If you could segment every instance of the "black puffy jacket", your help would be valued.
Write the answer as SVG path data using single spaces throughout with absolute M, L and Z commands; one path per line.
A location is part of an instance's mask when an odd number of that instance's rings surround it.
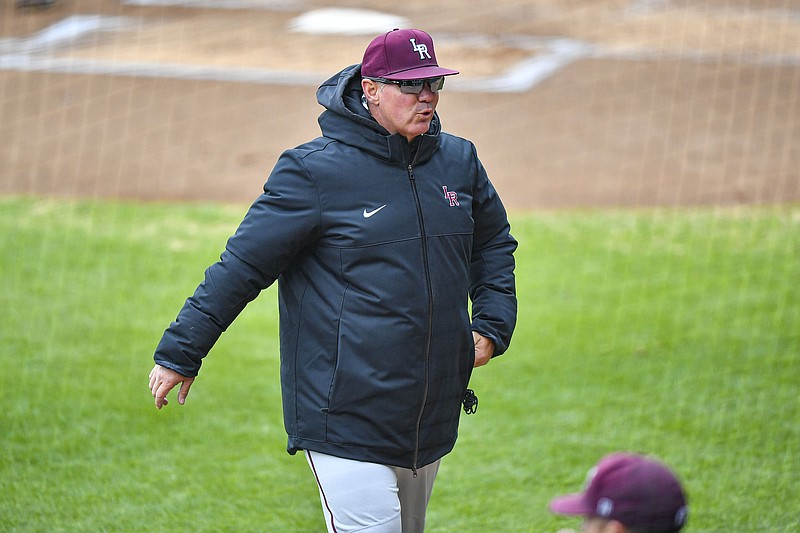
M 352 459 L 411 468 L 427 465 L 450 451 L 456 441 L 461 402 L 473 367 L 474 353 L 471 329 L 495 341 L 497 356 L 507 349 L 516 320 L 513 252 L 517 245 L 509 230 L 506 213 L 477 156 L 472 142 L 441 132 L 437 115 L 428 133 L 410 143 L 400 135 L 389 135 L 360 104 L 360 65 L 352 65 L 327 81 L 317 91 L 318 100 L 326 109 L 319 118 L 323 136 L 284 153 L 219 260 L 206 271 L 205 278 L 162 337 L 154 361 L 187 376 L 197 375 L 202 359 L 247 303 L 277 279 L 279 287 L 281 374 L 284 419 L 290 453 L 306 449 Z M 468 296 L 473 304 L 470 318 Z

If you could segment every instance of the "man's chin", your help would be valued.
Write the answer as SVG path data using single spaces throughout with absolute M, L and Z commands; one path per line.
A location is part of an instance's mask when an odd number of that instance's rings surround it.
M 411 135 L 416 136 L 424 134 L 428 132 L 430 128 L 431 121 L 428 117 L 428 119 L 421 121 L 417 122 L 412 128 L 410 128 Z

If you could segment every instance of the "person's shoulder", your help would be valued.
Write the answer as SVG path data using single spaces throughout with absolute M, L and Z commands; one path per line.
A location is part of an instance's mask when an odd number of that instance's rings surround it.
M 453 133 L 445 131 L 439 132 L 440 143 L 445 143 L 453 145 L 471 147 L 475 144 L 469 139 Z
M 439 135 L 439 145 L 440 149 L 448 153 L 460 153 L 465 155 L 476 154 L 477 150 L 473 142 L 466 138 L 447 132 L 441 132 Z
M 332 139 L 323 136 L 319 136 L 294 147 L 291 151 L 305 152 L 318 150 L 323 149 L 327 145 L 332 142 Z
M 303 159 L 317 152 L 323 151 L 336 141 L 332 139 L 323 137 L 319 137 L 301 144 L 291 149 L 285 150 L 284 155 L 296 157 Z

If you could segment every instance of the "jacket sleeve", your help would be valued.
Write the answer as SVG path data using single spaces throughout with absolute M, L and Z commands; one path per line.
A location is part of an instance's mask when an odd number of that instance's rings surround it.
M 494 341 L 495 345 L 495 356 L 503 354 L 508 348 L 516 322 L 517 312 L 517 303 L 514 272 L 515 262 L 513 254 L 518 244 L 511 234 L 506 211 L 495 189 L 489 180 L 485 170 L 478 158 L 473 145 L 473 155 L 477 170 L 477 177 L 473 198 L 474 231 L 470 275 L 470 296 L 472 303 L 472 329 Z
M 228 241 L 220 260 L 206 269 L 204 279 L 185 303 L 175 320 L 164 333 L 154 355 L 154 362 L 189 377 L 196 376 L 203 360 L 220 336 L 249 303 L 264 289 L 272 284 L 297 254 L 316 238 L 319 228 L 319 200 L 313 181 L 295 152 L 289 151 L 282 155 L 264 187 L 264 192 L 252 205 L 235 233 Z

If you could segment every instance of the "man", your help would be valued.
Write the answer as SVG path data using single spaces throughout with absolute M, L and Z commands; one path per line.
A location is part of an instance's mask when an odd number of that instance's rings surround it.
M 205 355 L 246 304 L 277 279 L 279 291 L 282 398 L 289 454 L 303 450 L 316 479 L 328 531 L 415 532 L 424 529 L 425 513 L 440 459 L 454 447 L 461 407 L 472 370 L 507 350 L 516 319 L 513 253 L 518 245 L 510 234 L 506 213 L 470 142 L 442 132 L 436 109 L 445 77 L 459 72 L 438 66 L 431 36 L 421 30 L 403 29 L 377 36 L 367 47 L 362 63 L 346 68 L 319 87 L 316 99 L 326 109 L 319 118 L 322 136 L 281 155 L 264 188 L 221 255 L 165 333 L 155 353 L 149 384 L 158 409 L 167 404 L 166 394 L 179 383 L 178 403 L 183 404 Z
M 581 493 L 555 498 L 550 504 L 551 511 L 558 514 L 584 517 L 583 533 L 676 533 L 685 525 L 688 511 L 686 495 L 678 479 L 669 468 L 657 460 L 636 454 L 624 453 L 614 453 L 606 456 L 588 473 L 586 489 Z M 568 529 L 558 533 L 575 533 Z

